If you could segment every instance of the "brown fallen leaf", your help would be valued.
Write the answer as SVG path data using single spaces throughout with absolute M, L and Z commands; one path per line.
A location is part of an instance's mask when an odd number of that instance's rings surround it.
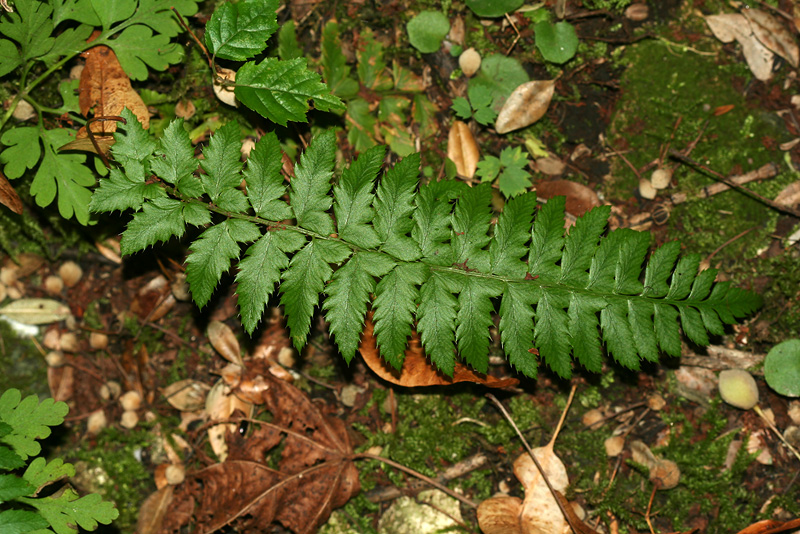
M 738 534 L 776 534 L 800 528 L 800 518 L 784 522 L 773 520 L 762 520 L 751 525 L 740 531 Z
M 456 120 L 451 127 L 448 137 L 447 157 L 455 163 L 458 174 L 467 178 L 473 178 L 477 169 L 477 164 L 480 158 L 480 152 L 474 137 L 467 124 L 461 121 Z
M 207 328 L 207 336 L 211 344 L 221 356 L 230 362 L 242 366 L 243 362 L 239 343 L 234 333 L 230 327 L 221 321 L 215 320 L 210 322 Z
M 502 134 L 525 127 L 539 120 L 546 112 L 553 97 L 555 86 L 555 80 L 538 80 L 524 83 L 515 89 L 505 102 L 497 118 L 495 125 L 497 133 Z
M 248 435 L 231 434 L 227 437 L 229 452 L 227 461 L 187 474 L 185 482 L 175 487 L 169 512 L 153 532 L 175 532 L 191 524 L 196 532 L 209 534 L 228 525 L 236 531 L 264 531 L 271 523 L 279 523 L 296 534 L 310 534 L 326 521 L 332 511 L 343 505 L 360 490 L 358 473 L 352 460 L 353 452 L 344 422 L 335 417 L 326 415 L 326 406 L 313 401 L 297 388 L 270 375 L 265 366 L 258 366 L 257 361 L 244 380 L 252 380 L 257 375 L 270 384 L 262 393 L 261 403 L 271 416 L 270 422 L 251 420 L 252 430 Z M 266 464 L 274 461 L 274 470 Z
M 23 205 L 20 198 L 5 176 L 0 172 L 0 204 L 6 205 L 13 213 L 22 214 L 23 210 Z
M 81 54 L 86 60 L 85 66 L 81 73 L 79 85 L 79 109 L 84 116 L 89 117 L 90 111 L 96 118 L 118 116 L 126 107 L 134 114 L 145 129 L 149 127 L 149 112 L 143 100 L 131 86 L 130 79 L 124 71 L 112 49 L 106 46 L 94 46 Z M 117 130 L 116 120 L 104 120 L 92 123 L 91 128 L 101 152 L 106 153 L 113 142 L 109 135 Z M 76 140 L 61 148 L 67 150 L 83 150 L 97 152 L 84 126 L 78 132 Z
M 536 184 L 536 193 L 539 198 L 548 199 L 557 196 L 566 196 L 566 211 L 576 217 L 580 217 L 592 208 L 602 205 L 597 195 L 592 189 L 584 185 L 568 180 L 551 180 L 549 181 L 541 181 Z
M 405 354 L 402 371 L 398 371 L 385 362 L 379 354 L 374 335 L 374 323 L 368 317 L 362 336 L 362 340 L 359 349 L 363 359 L 370 369 L 383 379 L 394 384 L 406 387 L 433 386 L 438 385 L 450 385 L 460 382 L 470 382 L 477 383 L 494 388 L 505 388 L 517 385 L 520 381 L 515 378 L 499 378 L 475 372 L 460 362 L 456 362 L 453 377 L 448 377 L 436 369 L 426 358 L 420 344 L 418 335 L 414 331 Z
M 729 13 L 703 17 L 717 39 L 725 43 L 735 40 L 739 43 L 748 66 L 755 77 L 762 81 L 768 81 L 772 76 L 772 67 L 774 60 L 774 54 L 756 38 L 747 18 L 743 15 L 738 13 Z
M 170 507 L 173 496 L 174 486 L 168 485 L 153 493 L 144 501 L 139 509 L 137 523 L 136 534 L 154 534 L 161 532 L 160 527 L 166 514 L 171 511 Z
M 750 26 L 756 38 L 765 46 L 773 52 L 787 60 L 793 67 L 797 68 L 800 63 L 800 51 L 790 32 L 778 20 L 768 13 L 761 10 L 749 8 L 741 11 L 750 23 Z

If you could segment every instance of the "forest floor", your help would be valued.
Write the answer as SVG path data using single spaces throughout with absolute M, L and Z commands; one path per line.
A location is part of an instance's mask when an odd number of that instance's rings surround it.
M 502 136 L 490 125 L 466 121 L 482 155 L 499 156 L 503 149 L 521 147 L 532 188 L 543 198 L 566 193 L 568 208 L 577 217 L 592 205 L 611 204 L 611 225 L 650 232 L 653 247 L 675 239 L 725 278 L 764 296 L 764 308 L 703 348 L 683 339 L 681 358 L 666 358 L 632 372 L 607 359 L 599 375 L 575 367 L 572 380 L 564 380 L 541 365 L 536 381 L 516 375 L 501 357 L 492 357 L 491 375 L 520 381 L 501 390 L 470 383 L 407 388 L 380 379 L 359 356 L 348 365 L 340 357 L 321 316 L 316 314 L 308 346 L 300 354 L 292 348 L 278 307 L 251 339 L 241 329 L 230 279 L 201 313 L 186 296 L 182 264 L 187 250 L 177 243 L 118 260 L 113 255 L 114 224 L 77 232 L 52 262 L 30 252 L 3 263 L 19 296 L 55 298 L 69 305 L 77 323 L 45 326 L 38 337 L 18 340 L 2 321 L 1 367 L 10 371 L 0 384 L 67 401 L 71 409 L 66 425 L 48 441 L 49 451 L 79 465 L 75 485 L 82 491 L 98 491 L 116 503 L 122 517 L 103 532 L 134 532 L 139 517 L 149 518 L 168 465 L 180 464 L 188 474 L 216 465 L 221 451 L 258 451 L 266 438 L 258 423 L 240 420 L 230 428 L 208 424 L 209 409 L 228 410 L 222 419 L 240 417 L 225 390 L 226 364 L 242 355 L 247 379 L 258 381 L 273 371 L 291 381 L 298 391 L 269 406 L 274 420 L 284 420 L 315 436 L 328 431 L 329 415 L 343 422 L 362 491 L 343 503 L 329 497 L 306 497 L 298 506 L 303 514 L 334 512 L 322 532 L 404 532 L 395 521 L 417 532 L 480 532 L 474 506 L 499 492 L 522 498 L 526 492 L 512 469 L 524 446 L 487 393 L 495 395 L 534 448 L 549 442 L 574 385 L 575 395 L 553 448 L 570 477 L 566 497 L 584 510 L 586 524 L 601 533 L 684 532 L 735 533 L 764 518 L 781 522 L 800 518 L 800 462 L 756 413 L 722 403 L 716 385 L 718 370 L 747 367 L 757 379 L 761 406 L 776 428 L 799 445 L 800 403 L 770 390 L 763 378 L 763 357 L 773 346 L 800 333 L 800 277 L 796 217 L 734 189 L 706 196 L 714 171 L 726 177 L 742 176 L 770 165 L 776 170 L 744 186 L 769 200 L 796 184 L 800 173 L 800 84 L 795 67 L 778 57 L 770 81 L 756 80 L 736 43 L 722 44 L 711 32 L 703 16 L 736 10 L 717 0 L 649 1 L 645 18 L 637 17 L 625 0 L 547 2 L 538 9 L 552 11 L 561 3 L 580 40 L 575 57 L 561 65 L 545 61 L 535 43 L 533 10 L 480 20 L 463 3 L 420 0 L 314 0 L 288 3 L 277 15 L 281 25 L 294 21 L 300 47 L 313 63 L 320 59 L 324 24 L 337 19 L 340 44 L 355 81 L 360 61 L 381 61 L 356 51 L 370 29 L 389 70 L 400 67 L 418 76 L 419 88 L 403 95 L 360 87 L 344 116 L 313 112 L 308 125 L 280 130 L 284 150 L 292 157 L 320 124 L 337 127 L 341 161 L 348 161 L 376 140 L 389 144 L 394 158 L 421 149 L 424 177 L 459 179 L 446 159 L 455 98 L 468 96 L 469 79 L 459 70 L 458 51 L 473 47 L 485 58 L 496 54 L 515 59 L 531 80 L 555 80 L 555 92 L 540 121 Z M 197 113 L 188 119 L 193 140 L 201 145 L 218 124 L 236 119 L 252 139 L 264 131 L 260 118 L 223 105 L 213 95 L 197 45 L 185 36 L 187 63 L 135 85 L 152 109 L 151 131 L 160 131 L 176 114 L 175 105 L 191 102 Z M 427 9 L 445 12 L 453 31 L 436 52 L 422 54 L 410 44 L 406 24 L 413 15 Z M 465 498 L 460 501 L 438 494 L 431 527 L 415 526 L 406 509 L 426 500 L 427 483 L 368 455 L 380 456 L 441 482 Z M 678 486 L 657 491 L 645 468 L 631 458 L 637 441 L 680 468 Z M 761 7 L 797 36 L 798 9 L 788 0 Z M 78 263 L 83 275 L 56 291 L 44 283 L 68 262 Z M 249 513 L 243 503 L 217 496 L 227 508 L 208 511 L 232 521 L 225 532 L 238 532 L 234 518 Z M 221 491 L 236 484 L 269 493 L 245 473 L 229 474 Z M 641 185 L 659 168 L 670 172 L 667 187 L 652 191 Z M 125 411 L 108 382 L 142 402 Z M 42 356 L 53 350 L 65 352 L 67 359 L 45 369 Z M 108 426 L 95 434 L 86 424 L 100 409 Z M 214 7 L 210 2 L 190 24 L 199 32 Z M 176 500 L 169 507 L 177 514 L 188 504 Z M 796 209 L 800 198 L 796 193 L 785 205 Z M 287 532 L 278 523 L 262 532 Z M 48 228 L 52 241 L 64 234 Z M 787 21 L 775 8 L 796 17 Z M 140 508 L 149 495 L 151 509 Z

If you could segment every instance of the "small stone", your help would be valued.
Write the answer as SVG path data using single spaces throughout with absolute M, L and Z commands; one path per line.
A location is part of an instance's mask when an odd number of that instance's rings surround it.
M 124 411 L 121 417 L 120 424 L 123 428 L 132 429 L 136 427 L 139 421 L 139 415 L 134 411 Z
M 176 464 L 171 464 L 165 469 L 165 474 L 166 482 L 170 485 L 175 485 L 179 484 L 183 482 L 185 478 L 185 469 L 182 465 Z
M 552 156 L 548 156 L 536 160 L 536 166 L 540 172 L 546 175 L 553 176 L 562 175 L 566 169 L 566 164 L 557 158 Z
M 84 69 L 84 64 L 79 64 L 74 66 L 70 69 L 69 76 L 69 80 L 80 80 L 82 73 Z
M 107 400 L 116 399 L 121 393 L 121 386 L 118 382 L 114 381 L 106 381 L 100 388 L 99 392 L 100 396 L 103 400 Z
M 53 275 L 49 275 L 44 281 L 44 287 L 46 292 L 52 295 L 56 295 L 61 293 L 64 287 L 63 280 L 59 276 Z
M 80 280 L 82 278 L 83 272 L 79 265 L 72 261 L 68 261 L 60 266 L 58 273 L 66 287 L 71 288 L 75 286 Z
M 142 398 L 138 391 L 130 390 L 125 393 L 121 396 L 119 400 L 120 404 L 124 410 L 129 411 L 133 411 L 138 410 L 141 406 L 142 402 Z
M 666 403 L 664 399 L 661 395 L 656 393 L 652 395 L 647 398 L 647 404 L 649 408 L 655 411 L 660 411 L 665 407 Z
M 175 106 L 175 113 L 176 117 L 181 118 L 187 120 L 191 118 L 195 115 L 196 111 L 196 107 L 192 100 L 180 100 Z
M 61 333 L 56 329 L 50 329 L 46 331 L 42 341 L 43 346 L 48 349 L 55 350 L 60 350 L 60 341 Z
M 620 436 L 613 436 L 606 439 L 604 443 L 605 448 L 607 456 L 611 457 L 615 457 L 619 455 L 623 451 L 625 443 L 624 437 Z
M 625 17 L 634 22 L 639 22 L 647 19 L 649 15 L 649 8 L 647 4 L 641 3 L 634 3 L 629 6 L 625 11 Z
M 651 182 L 645 178 L 641 178 L 639 184 L 639 192 L 641 197 L 645 199 L 651 200 L 655 198 L 657 194 L 657 190 L 653 186 Z
M 794 424 L 800 426 L 800 401 L 794 400 L 789 403 L 788 414 L 790 418 Z
M 293 368 L 296 362 L 294 349 L 293 351 L 290 347 L 282 347 L 278 353 L 277 358 L 278 363 L 284 367 L 289 368 Z
M 254 139 L 247 137 L 242 143 L 240 151 L 244 160 L 246 160 L 249 158 L 250 154 L 255 147 L 256 143 Z
M 10 286 L 14 285 L 17 281 L 18 277 L 18 269 L 15 265 L 11 267 L 4 267 L 0 268 L 0 282 L 6 286 Z
M 20 100 L 17 105 L 12 115 L 16 119 L 20 121 L 25 121 L 30 120 L 36 117 L 37 115 L 36 111 L 30 103 L 24 100 Z
M 469 48 L 462 53 L 459 58 L 459 66 L 466 77 L 472 77 L 477 72 L 481 65 L 481 55 L 473 48 Z
M 103 410 L 98 410 L 89 415 L 87 422 L 87 432 L 91 435 L 96 435 L 107 426 L 107 419 L 105 414 Z
M 584 426 L 591 427 L 594 429 L 599 428 L 603 426 L 600 422 L 604 420 L 604 415 L 601 410 L 597 409 L 591 409 L 585 413 L 582 417 L 582 422 Z
M 90 337 L 89 343 L 92 350 L 105 350 L 108 346 L 109 340 L 107 335 L 99 332 L 91 332 Z
M 60 349 L 67 352 L 77 352 L 79 349 L 79 344 L 78 339 L 75 333 L 69 332 L 64 332 L 60 337 L 59 341 Z
M 651 176 L 650 180 L 653 187 L 658 190 L 667 188 L 670 184 L 672 177 L 672 171 L 669 169 L 659 168 L 654 171 Z
M 58 351 L 49 351 L 45 356 L 45 361 L 49 367 L 57 368 L 63 366 L 65 362 L 65 358 L 62 352 Z
M 365 388 L 362 388 L 353 384 L 349 384 L 343 387 L 340 395 L 340 399 L 343 405 L 349 407 L 353 407 L 359 394 L 363 392 Z

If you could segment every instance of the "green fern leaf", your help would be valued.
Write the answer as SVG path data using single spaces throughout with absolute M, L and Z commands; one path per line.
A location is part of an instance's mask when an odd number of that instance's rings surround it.
M 334 225 L 327 211 L 332 206 L 332 200 L 328 195 L 331 186 L 330 181 L 332 176 L 335 152 L 335 135 L 332 130 L 314 138 L 306 151 L 300 158 L 300 162 L 295 168 L 295 178 L 291 181 L 290 201 L 297 224 L 301 227 L 324 236 L 334 233 Z
M 424 282 L 427 269 L 424 264 L 410 263 L 398 265 L 379 281 L 375 290 L 376 296 L 373 304 L 374 312 L 374 332 L 381 356 L 398 371 L 402 368 L 407 341 L 412 332 L 414 313 L 417 308 L 416 304 L 419 298 L 418 286 Z
M 417 185 L 420 160 L 419 154 L 413 154 L 398 163 L 386 173 L 377 189 L 374 205 L 375 213 L 373 223 L 379 239 L 383 244 L 381 248 L 385 252 L 404 261 L 414 261 L 420 257 L 419 245 L 407 235 L 412 229 L 414 225 L 411 215 L 414 210 L 413 199 Z
M 123 232 L 120 247 L 122 254 L 131 254 L 144 249 L 160 241 L 166 241 L 173 237 L 181 237 L 185 231 L 184 204 L 180 201 L 168 198 L 158 198 L 144 204 L 142 211 L 134 214 L 133 219 L 128 225 L 127 229 Z
M 267 232 L 253 245 L 246 251 L 246 256 L 239 264 L 240 271 L 236 274 L 238 301 L 241 312 L 243 325 L 248 334 L 252 334 L 262 315 L 270 296 L 281 277 L 281 272 L 289 266 L 288 254 L 302 247 L 306 243 L 302 235 L 292 232 L 283 230 Z
M 230 122 L 218 130 L 212 138 L 203 153 L 204 158 L 201 162 L 201 166 L 205 172 L 201 177 L 202 184 L 211 201 L 217 204 L 220 208 L 238 213 L 246 210 L 247 203 L 243 194 L 236 187 L 240 185 L 242 164 L 240 160 L 241 156 L 241 143 L 238 123 Z
M 346 246 L 334 241 L 312 239 L 292 258 L 289 268 L 283 273 L 283 282 L 280 289 L 282 294 L 281 300 L 289 329 L 295 347 L 299 350 L 303 347 L 310 328 L 311 318 L 326 284 L 330 280 L 333 273 L 329 263 L 340 263 L 349 256 L 350 251 Z
M 326 317 L 330 324 L 330 329 L 345 360 L 348 364 L 355 355 L 364 325 L 368 302 L 375 289 L 375 277 L 381 277 L 390 271 L 395 264 L 385 255 L 372 252 L 359 252 L 354 255 L 340 268 L 335 272 L 326 290 L 328 295 L 322 308 L 327 312 Z
M 232 259 L 239 257 L 240 251 L 239 243 L 256 241 L 260 236 L 260 231 L 254 223 L 237 219 L 229 219 L 214 226 L 207 228 L 191 246 L 191 251 L 187 258 L 186 277 L 194 300 L 201 309 L 207 304 L 223 273 L 230 269 Z
M 301 349 L 309 333 L 313 314 L 324 293 L 323 308 L 336 344 L 348 362 L 354 357 L 367 313 L 372 308 L 377 345 L 384 360 L 401 370 L 408 338 L 416 325 L 423 347 L 435 366 L 448 375 L 454 371 L 457 354 L 475 370 L 486 372 L 495 304 L 499 298 L 499 336 L 510 364 L 525 375 L 536 376 L 540 360 L 560 376 L 571 377 L 574 361 L 595 373 L 602 369 L 602 344 L 617 363 L 636 370 L 642 360 L 657 361 L 659 350 L 677 357 L 681 351 L 681 329 L 693 343 L 708 344 L 708 334 L 724 334 L 724 327 L 758 308 L 761 298 L 716 279 L 716 270 L 699 271 L 699 255 L 678 258 L 680 246 L 676 241 L 659 247 L 646 259 L 650 235 L 623 229 L 604 234 L 610 208 L 599 207 L 580 217 L 569 231 L 564 232 L 565 198 L 552 198 L 537 213 L 534 193 L 511 199 L 493 225 L 488 184 L 472 188 L 450 180 L 418 186 L 419 156 L 402 159 L 376 183 L 385 149 L 369 149 L 345 171 L 331 191 L 336 139 L 332 131 L 316 137 L 301 158 L 287 192 L 280 175 L 281 155 L 277 137 L 268 134 L 257 144 L 244 171 L 239 161 L 239 130 L 233 125 L 217 132 L 204 152 L 201 196 L 169 185 L 195 179 L 188 138 L 176 122 L 143 160 L 134 161 L 135 152 L 117 158 L 124 163 L 99 188 L 92 208 L 105 210 L 141 207 L 123 234 L 122 249 L 126 254 L 184 233 L 186 224 L 208 226 L 190 248 L 187 275 L 196 303 L 206 305 L 224 272 L 239 258 L 242 244 L 253 242 L 238 265 L 237 289 L 245 330 L 253 332 L 277 284 L 294 346 Z M 146 175 L 158 189 L 140 190 Z M 247 185 L 246 195 L 237 188 L 243 177 Z M 211 212 L 224 219 L 212 226 Z M 130 124 L 134 137 L 143 134 Z M 133 149 L 120 142 L 122 153 Z
M 458 301 L 452 293 L 460 290 L 460 280 L 453 275 L 440 272 L 433 272 L 427 280 L 421 285 L 420 294 L 420 303 L 417 311 L 418 329 L 422 345 L 436 367 L 449 376 L 453 375 L 455 360 L 455 333 Z
M 347 169 L 343 173 L 339 182 L 334 188 L 334 196 L 335 200 L 334 211 L 336 218 L 339 237 L 360 247 L 366 249 L 376 248 L 381 242 L 377 233 L 370 223 L 373 218 L 374 211 L 371 206 L 374 184 L 381 167 L 385 152 L 385 148 L 381 146 L 376 146 L 364 153 Z
M 258 141 L 248 157 L 247 166 L 243 173 L 247 186 L 247 197 L 255 212 L 258 216 L 268 220 L 279 221 L 292 218 L 292 212 L 288 205 L 281 198 L 286 191 L 281 174 L 282 160 L 280 145 L 275 132 L 269 132 Z
M 498 275 L 516 278 L 524 278 L 528 266 L 521 260 L 528 250 L 525 246 L 530 237 L 528 230 L 531 226 L 536 206 L 536 193 L 528 193 L 510 199 L 499 217 L 489 249 L 491 272 Z

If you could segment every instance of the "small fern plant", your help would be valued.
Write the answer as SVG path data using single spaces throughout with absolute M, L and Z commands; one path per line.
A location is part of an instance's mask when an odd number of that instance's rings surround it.
M 377 345 L 384 360 L 400 370 L 407 342 L 415 327 L 431 360 L 443 373 L 452 374 L 457 354 L 476 371 L 486 372 L 496 306 L 500 339 L 511 364 L 522 374 L 536 377 L 539 358 L 563 378 L 571 376 L 571 356 L 590 371 L 601 371 L 601 339 L 617 362 L 635 370 L 643 359 L 656 362 L 660 349 L 673 356 L 680 355 L 680 326 L 693 343 L 708 344 L 708 333 L 723 334 L 723 323 L 731 323 L 761 306 L 758 295 L 716 281 L 715 269 L 698 272 L 700 257 L 692 254 L 679 259 L 679 242 L 667 242 L 651 255 L 640 281 L 650 235 L 622 228 L 604 235 L 610 208 L 603 206 L 584 214 L 566 236 L 563 228 L 565 199 L 553 198 L 537 212 L 534 192 L 512 198 L 493 224 L 489 184 L 471 188 L 454 181 L 419 184 L 419 154 L 408 156 L 378 179 L 385 155 L 384 147 L 374 147 L 361 154 L 332 186 L 337 138 L 331 131 L 316 136 L 301 157 L 288 187 L 281 178 L 281 152 L 277 137 L 270 132 L 259 140 L 245 165 L 241 164 L 239 130 L 233 123 L 218 129 L 198 161 L 181 121 L 172 122 L 159 140 L 152 139 L 126 110 L 127 123 L 116 136 L 113 154 L 120 167 L 112 170 L 93 195 L 90 208 L 95 213 L 131 209 L 135 212 L 121 239 L 121 251 L 128 255 L 185 233 L 187 225 L 205 228 L 191 245 L 185 272 L 194 300 L 202 309 L 209 301 L 222 276 L 235 261 L 238 300 L 243 326 L 249 334 L 255 329 L 277 285 L 292 340 L 299 350 L 305 343 L 315 308 L 320 302 L 339 350 L 348 362 L 355 356 L 368 309 L 372 309 Z
M 112 503 L 102 500 L 99 494 L 90 494 L 80 498 L 71 488 L 45 496 L 40 495 L 41 491 L 58 480 L 75 475 L 74 467 L 58 458 L 48 461 L 42 457 L 36 457 L 42 450 L 37 440 L 51 435 L 50 427 L 60 425 L 68 411 L 66 403 L 46 399 L 40 403 L 35 394 L 23 398 L 19 390 L 10 388 L 0 396 L 0 532 L 7 534 L 77 534 L 79 527 L 86 530 L 96 530 L 98 523 L 109 524 L 118 517 L 118 512 Z

